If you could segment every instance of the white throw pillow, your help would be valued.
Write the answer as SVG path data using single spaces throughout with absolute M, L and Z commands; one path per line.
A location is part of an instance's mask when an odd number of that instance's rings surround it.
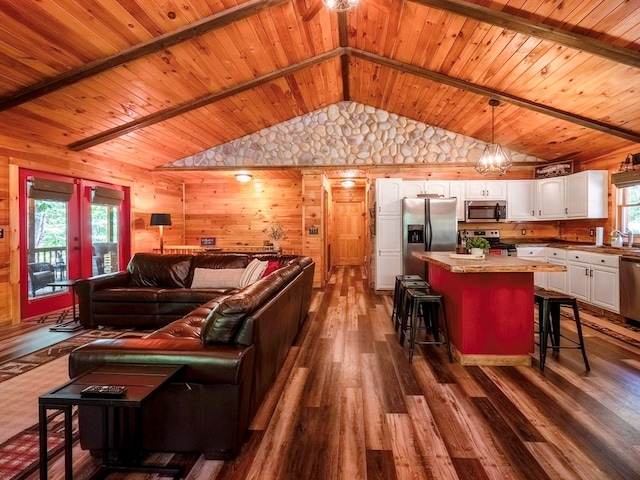
M 254 259 L 249 263 L 240 279 L 239 283 L 239 287 L 243 288 L 255 282 L 262 277 L 262 275 L 266 269 L 269 261 L 259 261 L 258 259 Z
M 191 288 L 238 288 L 245 269 L 217 269 L 195 268 Z

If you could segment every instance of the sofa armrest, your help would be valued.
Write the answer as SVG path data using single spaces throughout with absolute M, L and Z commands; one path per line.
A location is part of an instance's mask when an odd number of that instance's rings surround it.
M 130 273 L 124 271 L 111 274 L 97 276 L 85 279 L 78 280 L 75 285 L 75 291 L 78 298 L 79 316 L 81 325 L 85 328 L 94 328 L 98 326 L 93 323 L 92 313 L 93 309 L 92 307 L 93 293 L 98 290 L 107 288 L 124 287 L 130 284 Z
M 178 380 L 185 383 L 218 384 L 239 384 L 251 380 L 254 358 L 254 346 L 212 345 L 204 345 L 197 339 L 179 339 L 126 338 L 122 339 L 107 339 L 97 340 L 77 348 L 69 356 L 69 376 L 73 378 L 100 365 L 109 364 L 157 364 L 186 365 L 179 374 Z

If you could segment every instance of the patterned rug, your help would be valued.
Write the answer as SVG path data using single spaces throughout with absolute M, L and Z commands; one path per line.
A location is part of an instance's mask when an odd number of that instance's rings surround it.
M 129 330 L 88 330 L 81 332 L 74 336 L 48 347 L 7 362 L 0 364 L 0 383 L 14 377 L 69 353 L 77 347 L 98 339 L 107 338 L 114 338 L 126 335 L 136 335 Z
M 34 352 L 0 364 L 0 383 L 4 382 L 66 355 L 77 347 L 97 339 L 125 337 L 138 337 L 147 333 L 128 329 L 110 330 L 85 330 L 60 342 Z M 37 423 L 0 444 L 0 480 L 18 480 L 23 479 L 36 472 L 39 466 L 39 432 Z M 49 416 L 48 429 L 48 456 L 50 460 L 62 454 L 64 443 L 64 420 L 62 412 L 55 412 Z M 74 443 L 78 437 L 77 411 L 74 409 L 72 425 Z M 50 320 L 57 321 L 59 314 L 53 314 Z
M 12 437 L 0 446 L 0 480 L 19 480 L 27 477 L 39 468 L 39 429 L 37 424 Z M 56 412 L 49 416 L 47 443 L 48 458 L 51 459 L 62 451 L 64 447 L 64 417 L 63 412 Z M 73 440 L 76 441 L 78 436 L 77 413 L 75 410 L 72 417 L 73 435 Z

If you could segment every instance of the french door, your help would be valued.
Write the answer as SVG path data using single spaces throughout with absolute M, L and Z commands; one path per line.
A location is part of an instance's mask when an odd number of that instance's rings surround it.
M 129 244 L 128 228 L 129 220 L 129 208 L 128 189 L 81 179 L 20 169 L 20 273 L 21 318 L 28 318 L 73 305 L 72 290 L 67 281 L 119 271 L 128 260 Z

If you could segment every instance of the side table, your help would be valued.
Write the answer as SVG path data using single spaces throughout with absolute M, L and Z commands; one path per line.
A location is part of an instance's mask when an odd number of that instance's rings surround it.
M 78 280 L 68 279 L 48 283 L 48 286 L 70 288 L 71 290 L 73 319 L 69 321 L 61 323 L 57 323 L 49 328 L 52 331 L 62 331 L 71 332 L 82 328 L 79 322 L 79 318 L 76 312 L 76 302 L 75 285 Z
M 170 475 L 177 479 L 183 474 L 179 468 L 147 466 L 136 464 L 130 465 L 111 460 L 109 448 L 110 430 L 109 414 L 111 409 L 141 408 L 145 402 L 149 398 L 178 372 L 184 366 L 180 365 L 165 365 L 111 364 L 98 367 L 39 397 L 39 413 L 40 479 L 46 480 L 48 476 L 47 427 L 47 409 L 64 411 L 65 439 L 64 449 L 65 461 L 65 480 L 73 479 L 72 462 L 72 435 L 71 428 L 72 407 L 76 405 L 101 407 L 103 411 L 103 445 L 101 474 L 106 474 L 110 471 L 140 471 Z M 81 391 L 89 385 L 123 385 L 128 389 L 123 397 L 87 397 L 81 395 Z

